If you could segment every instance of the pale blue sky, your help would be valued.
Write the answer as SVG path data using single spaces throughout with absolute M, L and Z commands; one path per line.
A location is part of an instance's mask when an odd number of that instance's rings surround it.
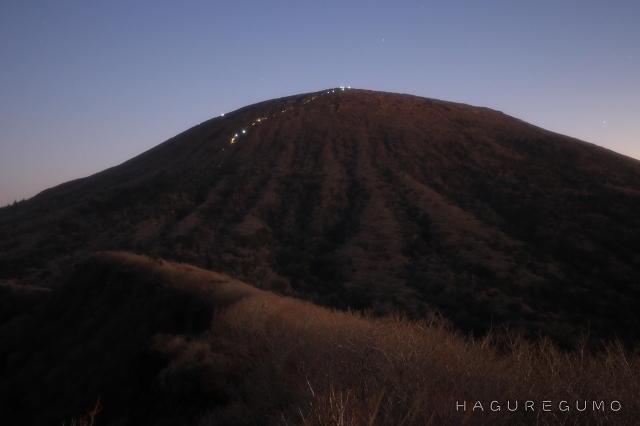
M 30 197 L 51 186 L 114 166 L 209 118 L 255 102 L 342 85 L 411 94 L 494 108 L 536 125 L 594 143 L 640 159 L 640 1 L 477 1 L 276 1 L 264 2 L 234 1 L 134 1 L 2 1 L 0 5 L 0 205 Z

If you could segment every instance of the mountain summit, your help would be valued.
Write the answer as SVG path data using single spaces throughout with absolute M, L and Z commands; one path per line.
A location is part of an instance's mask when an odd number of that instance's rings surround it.
M 407 95 L 338 88 L 261 102 L 201 123 L 117 167 L 46 190 L 30 200 L 0 210 L 0 279 L 41 286 L 55 286 L 55 274 L 95 251 L 122 250 L 175 260 L 228 274 L 262 289 L 288 294 L 337 308 L 371 309 L 376 316 L 399 310 L 417 318 L 438 310 L 462 330 L 480 333 L 506 325 L 530 337 L 541 333 L 571 347 L 581 331 L 597 338 L 636 341 L 640 336 L 640 162 L 586 142 L 549 132 L 494 110 Z

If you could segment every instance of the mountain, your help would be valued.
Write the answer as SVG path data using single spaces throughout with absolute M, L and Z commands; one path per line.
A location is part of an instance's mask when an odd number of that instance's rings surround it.
M 8 285 L 29 285 L 41 292 L 54 287 L 64 272 L 96 251 L 119 250 L 173 260 L 227 274 L 254 286 L 341 309 L 369 309 L 378 317 L 399 310 L 416 319 L 440 310 L 459 330 L 479 334 L 506 326 L 528 338 L 546 334 L 564 346 L 573 347 L 582 332 L 595 341 L 618 338 L 633 344 L 640 336 L 640 162 L 586 142 L 549 132 L 497 111 L 414 96 L 360 90 L 332 89 L 262 102 L 201 123 L 117 167 L 46 190 L 30 200 L 0 209 L 0 279 Z

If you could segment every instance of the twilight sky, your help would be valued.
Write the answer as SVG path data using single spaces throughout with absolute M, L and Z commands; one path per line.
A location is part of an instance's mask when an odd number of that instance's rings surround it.
M 411 94 L 493 108 L 544 128 L 591 142 L 635 158 L 640 158 L 640 2 L 636 0 L 565 0 L 315 1 L 159 1 L 1 0 L 0 5 L 0 206 L 34 195 L 47 188 L 112 167 L 211 117 L 260 101 L 342 85 Z

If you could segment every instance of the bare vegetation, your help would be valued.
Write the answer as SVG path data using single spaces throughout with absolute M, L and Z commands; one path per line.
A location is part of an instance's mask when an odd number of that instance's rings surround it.
M 101 412 L 103 408 L 100 403 L 100 397 L 91 410 L 89 410 L 86 414 L 70 420 L 68 426 L 94 426 L 96 419 L 97 415 Z M 67 426 L 67 421 L 63 421 L 61 426 Z
M 256 355 L 254 368 L 248 373 L 243 390 L 250 405 L 240 407 L 236 404 L 211 411 L 209 424 L 223 424 L 242 415 L 247 423 L 268 417 L 271 424 L 350 425 L 537 424 L 633 424 L 639 413 L 636 395 L 640 388 L 639 357 L 626 352 L 620 344 L 611 345 L 598 354 L 583 351 L 565 352 L 546 339 L 533 343 L 514 336 L 496 340 L 489 336 L 481 340 L 471 341 L 456 334 L 440 319 L 414 322 L 399 315 L 383 319 L 348 313 L 333 312 L 291 299 L 268 296 L 243 300 L 218 316 L 219 333 L 228 333 L 230 338 L 251 348 Z M 605 411 L 593 411 L 593 401 L 604 401 Z M 524 409 L 525 401 L 535 401 L 534 411 Z M 616 412 L 611 410 L 612 401 L 619 401 L 622 408 Z M 542 401 L 550 401 L 551 412 L 543 412 Z M 499 401 L 500 411 L 492 411 L 491 401 Z M 589 409 L 579 413 L 576 402 L 583 408 L 585 400 Z M 569 408 L 568 412 L 560 411 L 562 400 Z M 519 403 L 519 410 L 509 412 L 507 402 L 513 408 Z M 483 410 L 472 408 L 477 401 L 481 402 Z M 466 411 L 456 406 L 466 400 Z
M 292 298 L 261 291 L 222 275 L 185 265 L 121 253 L 96 255 L 76 267 L 68 282 L 55 288 L 30 316 L 23 315 L 0 326 L 0 421 L 4 424 L 41 424 L 73 418 L 77 425 L 86 420 L 100 424 L 290 425 L 500 425 L 529 424 L 632 425 L 640 415 L 640 356 L 613 342 L 598 351 L 583 349 L 563 351 L 546 338 L 533 343 L 508 332 L 473 340 L 458 333 L 441 317 L 414 321 L 399 313 L 383 318 L 358 313 L 335 311 Z M 100 416 L 69 417 L 94 403 L 99 396 Z M 528 400 L 534 403 L 533 410 L 525 408 Z M 550 401 L 547 412 L 543 410 L 544 401 Z

